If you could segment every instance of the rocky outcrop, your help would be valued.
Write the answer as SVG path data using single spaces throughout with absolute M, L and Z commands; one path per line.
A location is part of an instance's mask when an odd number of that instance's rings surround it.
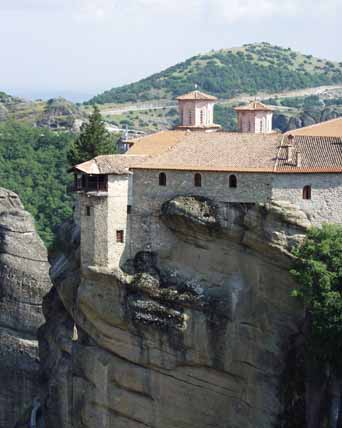
M 51 99 L 46 103 L 45 108 L 42 115 L 37 121 L 37 127 L 48 127 L 51 129 L 73 129 L 74 124 L 75 120 L 80 118 L 82 115 L 80 110 L 77 106 L 63 98 L 54 98 L 56 99 Z
M 305 111 L 295 116 L 289 116 L 282 114 L 274 114 L 273 119 L 273 129 L 278 129 L 282 132 L 286 132 L 292 130 L 308 126 L 318 123 L 337 118 L 341 116 L 341 114 L 337 109 L 327 107 L 322 110 L 318 109 L 310 111 Z
M 115 273 L 94 268 L 79 274 L 78 265 L 77 232 L 70 223 L 63 232 L 64 236 L 73 236 L 73 243 L 66 253 L 57 259 L 53 273 L 55 289 L 44 302 L 47 323 L 40 331 L 40 341 L 45 363 L 45 415 L 49 428 L 138 427 L 223 427 L 238 428 L 272 427 L 277 424 L 285 410 L 282 373 L 286 367 L 287 349 L 293 337 L 298 333 L 302 311 L 290 294 L 293 284 L 288 272 L 291 248 L 302 240 L 309 223 L 305 215 L 286 203 L 275 203 L 263 205 L 231 204 L 223 208 L 206 199 L 193 197 L 178 197 L 166 203 L 161 209 L 160 221 L 177 236 L 177 244 L 166 253 L 138 253 L 125 272 Z M 77 338 L 73 330 L 73 322 L 77 330 Z
M 0 377 L 1 381 L 0 396 L 0 427 L 13 427 L 19 418 L 32 403 L 33 398 L 38 395 L 38 375 L 39 371 L 38 352 L 38 345 L 36 337 L 37 329 L 44 321 L 41 304 L 43 296 L 48 292 L 51 286 L 49 275 L 49 264 L 47 258 L 47 253 L 43 243 L 36 233 L 32 218 L 24 209 L 17 195 L 4 189 L 0 189 Z

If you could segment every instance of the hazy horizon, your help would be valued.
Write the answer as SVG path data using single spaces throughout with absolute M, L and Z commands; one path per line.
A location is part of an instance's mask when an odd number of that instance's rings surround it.
M 27 98 L 50 98 L 60 95 L 75 101 L 83 101 L 102 91 L 146 77 L 195 55 L 214 49 L 229 48 L 264 41 L 334 61 L 342 61 L 342 55 L 336 41 L 340 39 L 342 32 L 339 21 L 342 4 L 336 0 L 327 0 L 312 7 L 312 2 L 308 0 L 261 0 L 257 3 L 251 0 L 172 0 L 2 0 L 0 7 L 0 35 L 3 42 L 0 75 L 0 91 Z

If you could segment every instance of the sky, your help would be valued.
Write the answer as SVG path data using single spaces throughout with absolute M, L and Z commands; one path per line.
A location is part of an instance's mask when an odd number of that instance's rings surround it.
M 0 0 L 0 89 L 11 94 L 32 98 L 48 98 L 59 95 L 75 100 L 83 100 L 104 90 L 141 79 L 195 55 L 214 49 L 234 47 L 244 44 L 264 41 L 331 60 L 342 61 L 342 50 L 339 45 L 342 38 L 342 27 L 340 21 L 342 6 L 342 0 L 92 0 Z

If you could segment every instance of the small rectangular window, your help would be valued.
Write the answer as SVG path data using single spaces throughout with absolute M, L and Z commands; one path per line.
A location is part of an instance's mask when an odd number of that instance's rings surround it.
M 124 241 L 124 231 L 122 230 L 117 230 L 116 233 L 116 239 L 117 243 L 123 243 Z
M 130 205 L 128 205 L 127 208 L 127 214 L 131 214 L 132 210 L 132 206 Z
M 92 207 L 88 206 L 86 208 L 86 216 L 91 216 L 91 208 Z

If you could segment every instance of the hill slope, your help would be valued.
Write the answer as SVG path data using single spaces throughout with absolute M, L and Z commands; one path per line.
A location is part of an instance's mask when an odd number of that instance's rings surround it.
M 193 57 L 183 62 L 135 83 L 112 89 L 91 99 L 88 103 L 115 103 L 134 102 L 161 99 L 170 99 L 180 94 L 193 89 L 196 83 L 201 89 L 221 98 L 229 98 L 242 93 L 248 93 L 253 94 L 259 91 L 271 92 L 342 83 L 342 63 L 335 63 L 294 52 L 289 48 L 285 49 L 265 43 L 245 45 L 240 48 L 227 49 L 211 52 Z
M 75 127 L 75 121 L 84 119 L 86 116 L 84 110 L 72 103 L 62 98 L 57 98 L 46 101 L 36 100 L 38 101 L 28 101 L 18 97 L 14 97 L 3 92 L 0 92 L 0 122 L 12 120 L 40 127 L 46 127 L 56 131 L 71 130 Z

